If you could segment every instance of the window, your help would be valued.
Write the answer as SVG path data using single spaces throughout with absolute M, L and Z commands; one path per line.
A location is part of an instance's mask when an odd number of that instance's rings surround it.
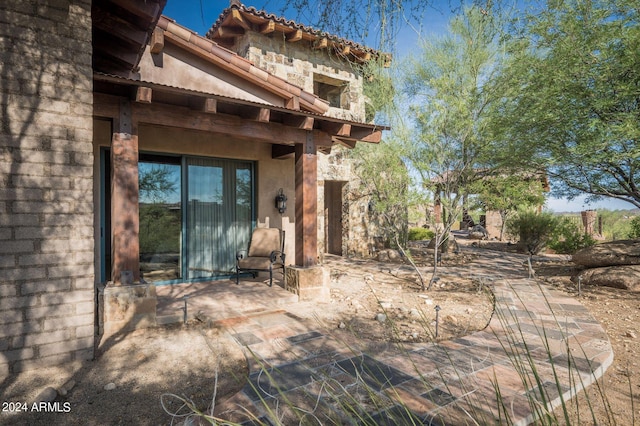
M 330 106 L 333 107 L 345 109 L 349 109 L 350 105 L 348 93 L 348 83 L 345 81 L 337 79 L 320 74 L 314 74 L 314 94 L 315 94 L 322 99 L 328 101 Z

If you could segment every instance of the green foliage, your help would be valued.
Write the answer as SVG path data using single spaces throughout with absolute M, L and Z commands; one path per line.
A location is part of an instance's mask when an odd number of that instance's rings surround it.
M 408 240 L 413 241 L 431 240 L 434 236 L 434 232 L 428 229 L 420 227 L 409 228 Z
M 503 75 L 503 87 L 511 88 L 494 111 L 495 140 L 505 143 L 495 151 L 504 153 L 504 161 L 546 170 L 554 182 L 553 191 L 556 196 L 577 196 L 585 193 L 597 197 L 616 197 L 640 207 L 640 193 L 635 184 L 640 178 L 640 104 L 638 100 L 638 86 L 640 82 L 640 39 L 639 10 L 636 0 L 597 1 L 593 0 L 570 0 L 546 3 L 546 9 L 536 11 L 518 21 L 523 24 L 513 32 L 508 47 L 512 58 Z
M 410 179 L 407 169 L 402 160 L 400 147 L 392 140 L 386 140 L 377 145 L 365 144 L 359 144 L 351 153 L 355 165 L 354 172 L 359 178 L 360 185 L 357 189 L 359 196 L 371 198 L 369 212 L 371 221 L 377 225 L 377 230 L 389 245 L 397 239 L 402 246 L 407 242 L 408 222 L 408 209 L 412 202 L 409 190 Z
M 487 176 L 475 182 L 471 187 L 472 192 L 476 194 L 476 203 L 486 211 L 498 211 L 502 220 L 502 227 L 500 233 L 500 240 L 502 240 L 505 226 L 508 218 L 519 209 L 541 206 L 545 200 L 543 184 L 541 177 L 537 175 L 515 173 L 513 174 L 501 174 L 494 176 Z
M 573 253 L 580 249 L 594 245 L 596 242 L 591 236 L 585 233 L 579 223 L 569 217 L 562 217 L 558 219 L 556 231 L 552 239 L 549 243 L 549 247 L 559 253 L 563 253 L 568 254 Z
M 140 252 L 144 254 L 167 253 L 179 253 L 180 249 L 180 242 L 179 238 L 181 227 L 180 214 L 178 210 L 172 210 L 166 206 L 159 204 L 150 204 L 146 205 L 140 205 L 140 232 L 139 236 L 140 240 Z
M 628 234 L 629 238 L 640 238 L 640 216 L 636 216 L 630 220 L 630 225 L 631 230 Z
M 523 246 L 527 253 L 533 255 L 540 253 L 548 246 L 558 226 L 558 219 L 552 214 L 548 212 L 537 213 L 530 210 L 523 210 L 509 220 L 506 225 L 507 231 L 509 234 L 519 239 L 519 243 Z

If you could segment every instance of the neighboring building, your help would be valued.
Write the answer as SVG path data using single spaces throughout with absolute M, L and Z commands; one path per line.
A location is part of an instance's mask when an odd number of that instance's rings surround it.
M 100 316 L 107 335 L 155 323 L 155 282 L 183 282 L 229 275 L 237 248 L 245 246 L 253 226 L 277 227 L 286 230 L 285 252 L 300 285 L 315 285 L 305 271 L 316 269 L 326 241 L 331 252 L 357 252 L 349 247 L 352 205 L 348 214 L 340 212 L 348 198 L 343 191 L 351 176 L 337 146 L 353 147 L 357 141 L 379 142 L 382 129 L 364 122 L 360 77 L 336 66 L 333 72 L 319 64 L 313 80 L 290 79 L 253 57 L 244 58 L 221 46 L 214 37 L 206 39 L 160 15 L 166 0 L 71 0 L 51 2 L 11 2 L 0 5 L 2 123 L 0 149 L 0 290 L 0 371 L 4 375 L 22 370 L 92 357 Z M 289 40 L 286 49 L 308 36 L 307 30 L 297 24 L 236 5 L 225 11 L 249 38 L 270 31 Z M 346 41 L 341 53 L 365 60 L 375 52 Z M 287 211 L 280 215 L 273 203 L 280 188 L 290 199 Z M 323 37 L 314 50 L 307 40 L 309 57 L 322 56 Z M 348 82 L 349 90 L 336 82 L 336 75 Z M 226 35 L 233 29 L 218 21 Z M 326 37 L 327 47 L 340 38 Z M 330 151 L 333 159 L 322 163 Z

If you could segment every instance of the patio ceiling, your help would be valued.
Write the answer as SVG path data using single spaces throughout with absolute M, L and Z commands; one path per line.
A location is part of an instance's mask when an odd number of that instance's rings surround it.
M 123 76 L 129 76 L 136 72 L 138 64 L 145 47 L 166 3 L 166 0 L 93 0 L 92 4 L 93 52 L 93 70 Z

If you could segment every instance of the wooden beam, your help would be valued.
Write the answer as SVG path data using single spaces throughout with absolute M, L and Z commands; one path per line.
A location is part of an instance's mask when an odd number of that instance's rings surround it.
M 136 102 L 147 103 L 151 103 L 152 101 L 152 89 L 148 87 L 142 87 L 142 86 L 137 88 L 135 98 Z
M 328 47 L 328 39 L 325 37 L 324 37 L 317 39 L 313 44 L 313 48 L 316 49 L 324 49 Z
M 202 112 L 213 114 L 217 113 L 217 100 L 212 98 L 206 98 L 203 105 Z
M 301 29 L 297 29 L 292 32 L 287 34 L 286 36 L 286 40 L 290 42 L 296 42 L 301 40 L 302 38 L 303 33 Z
M 256 120 L 259 122 L 268 123 L 270 120 L 270 110 L 267 108 L 260 108 L 257 115 Z
M 310 267 L 317 264 L 317 241 L 318 237 L 317 224 L 318 217 L 317 206 L 317 149 L 312 132 L 307 132 L 303 143 L 298 143 L 295 148 L 295 262 L 298 267 Z
M 268 21 L 260 26 L 259 28 L 259 32 L 263 34 L 266 34 L 271 33 L 275 31 L 275 22 L 273 21 Z
M 295 152 L 295 146 L 272 144 L 272 159 L 284 159 L 289 158 L 293 156 Z
M 349 55 L 351 51 L 351 47 L 347 45 L 343 45 L 341 50 L 341 54 L 344 56 L 345 56 Z
M 285 144 L 293 144 L 298 143 L 306 137 L 307 132 L 312 132 L 316 146 L 330 146 L 332 142 L 331 137 L 324 131 L 315 128 L 311 125 L 309 130 L 275 122 L 263 123 L 231 115 L 206 113 L 192 109 L 188 107 L 169 105 L 156 102 L 150 104 L 133 104 L 134 112 L 139 122 L 155 125 L 165 126 L 210 132 L 271 144 L 275 141 Z M 119 97 L 100 93 L 94 93 L 94 117 L 111 118 L 117 117 Z M 303 120 L 304 123 L 311 124 L 311 120 Z
M 141 30 L 125 20 L 113 15 L 110 11 L 108 12 L 99 6 L 95 5 L 92 10 L 92 14 L 94 18 L 94 28 L 114 37 L 128 42 L 141 47 L 146 41 L 147 34 L 146 31 Z
M 133 116 L 131 101 L 122 98 L 118 106 L 118 114 L 113 123 L 113 132 L 111 146 L 111 215 L 112 219 L 111 228 L 112 267 L 111 274 L 114 283 L 121 284 L 121 272 L 128 271 L 132 272 L 134 282 L 139 282 L 140 276 L 139 251 L 139 197 L 138 174 L 138 127 Z
M 156 1 L 142 1 L 120 0 L 110 0 L 110 2 L 135 15 L 145 19 L 157 19 L 166 2 Z
M 336 138 L 332 139 L 337 143 L 350 149 L 351 149 L 355 148 L 356 144 L 356 141 L 352 140 L 349 140 L 336 137 Z
M 362 128 L 352 128 L 351 137 L 352 139 L 364 142 L 375 143 L 380 143 L 382 135 L 382 130 L 378 129 Z
M 351 133 L 351 124 L 344 123 L 328 122 L 323 122 L 321 125 L 321 129 L 327 133 L 332 136 L 337 136 L 350 137 Z
M 249 25 L 245 20 L 240 11 L 236 9 L 232 9 L 231 12 L 231 17 L 234 22 L 239 25 L 246 30 L 250 29 Z
M 162 52 L 164 48 L 164 32 L 160 27 L 156 27 L 153 32 L 151 37 L 150 44 L 150 52 L 153 54 L 157 54 Z
M 283 123 L 289 126 L 296 127 L 300 129 L 307 130 L 313 130 L 314 122 L 315 121 L 313 117 L 303 116 L 286 116 Z
M 296 110 L 300 110 L 300 103 L 299 105 L 300 100 L 299 96 L 291 96 L 291 97 L 285 100 L 285 107 L 291 109 Z
M 245 34 L 245 30 L 243 28 L 227 26 L 225 27 L 219 27 L 216 31 L 216 38 L 220 38 L 227 39 L 235 38 L 241 36 Z

